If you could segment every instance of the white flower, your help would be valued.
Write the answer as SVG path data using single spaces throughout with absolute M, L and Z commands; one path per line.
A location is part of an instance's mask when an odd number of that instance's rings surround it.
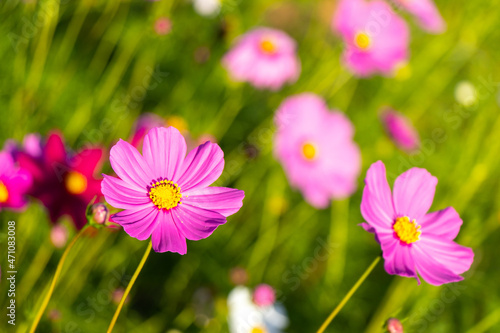
M 220 10 L 221 6 L 221 1 L 219 0 L 193 0 L 193 5 L 195 10 L 199 15 L 206 16 L 214 16 L 218 14 Z
M 231 291 L 227 299 L 229 311 L 228 322 L 231 333 L 280 333 L 289 323 L 286 311 L 283 305 L 277 302 L 271 305 L 263 307 L 257 306 L 252 300 L 252 296 L 251 291 L 247 288 L 242 286 L 238 286 Z

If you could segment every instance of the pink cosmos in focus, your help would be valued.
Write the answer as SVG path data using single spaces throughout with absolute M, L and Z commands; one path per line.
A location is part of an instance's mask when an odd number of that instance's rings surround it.
M 186 239 L 197 240 L 208 238 L 219 225 L 226 223 L 226 218 L 241 209 L 244 191 L 221 187 L 208 187 L 221 176 L 224 165 L 223 152 L 217 144 L 207 142 L 190 151 L 186 156 L 187 147 L 185 139 L 175 127 L 158 127 L 149 131 L 144 138 L 142 155 L 130 144 L 122 140 L 112 147 L 110 154 L 110 161 L 113 169 L 120 178 L 104 175 L 102 190 L 106 200 L 110 205 L 124 210 L 112 216 L 113 222 L 120 224 L 129 235 L 140 240 L 146 240 L 151 236 L 153 248 L 156 252 L 176 252 L 184 255 L 187 251 Z
M 408 119 L 400 113 L 395 111 L 391 109 L 387 109 L 382 112 L 381 116 L 381 120 L 383 124 L 386 131 L 396 145 L 407 152 L 413 152 L 418 149 L 420 145 L 420 141 L 419 136 L 417 132 Z
M 444 32 L 446 29 L 446 24 L 433 1 L 434 0 L 393 0 L 396 4 L 411 14 L 415 16 L 419 24 L 422 28 L 428 32 L 438 34 Z
M 361 158 L 359 148 L 353 140 L 354 130 L 353 126 L 347 117 L 338 111 L 330 111 L 324 101 L 316 95 L 310 93 L 306 93 L 287 98 L 280 106 L 275 116 L 277 131 L 274 142 L 274 154 L 283 166 L 288 179 L 291 185 L 299 189 L 310 204 L 318 208 L 323 208 L 327 207 L 331 199 L 340 199 L 350 195 L 357 189 L 357 180 L 360 170 Z
M 102 148 L 85 148 L 76 153 L 66 150 L 62 136 L 57 133 L 52 133 L 42 148 L 42 155 L 37 157 L 25 152 L 18 152 L 17 157 L 21 167 L 26 169 L 33 176 L 33 185 L 29 191 L 30 195 L 40 200 L 48 210 L 51 220 L 54 224 L 63 216 L 70 216 L 77 229 L 81 229 L 87 222 L 86 211 L 87 206 L 94 197 L 101 198 L 100 184 L 101 180 L 95 178 L 95 174 L 100 168 L 103 152 Z
M 24 209 L 27 203 L 26 195 L 32 183 L 32 177 L 28 171 L 15 165 L 15 162 L 12 156 L 9 152 L 2 151 L 0 154 L 0 210 L 6 208 L 18 211 Z
M 300 61 L 296 53 L 296 42 L 284 32 L 279 30 L 268 28 L 256 28 L 241 36 L 234 47 L 225 55 L 222 61 L 223 66 L 229 71 L 230 75 L 234 80 L 248 82 L 259 89 L 279 90 L 285 83 L 293 83 L 298 79 L 301 68 Z
M 408 58 L 409 30 L 405 21 L 394 12 L 390 5 L 380 0 L 367 1 L 363 0 L 340 0 L 332 22 L 332 28 L 342 36 L 345 44 L 343 59 L 347 66 L 358 76 L 365 77 L 379 73 L 388 76 L 392 76 L 399 66 L 407 62 Z
M 362 224 L 364 229 L 374 234 L 382 249 L 385 269 L 389 274 L 415 278 L 421 284 L 417 272 L 427 283 L 438 286 L 447 283 L 460 281 L 464 278 L 459 275 L 467 271 L 472 264 L 474 255 L 471 249 L 460 245 L 454 242 L 462 224 L 462 220 L 454 208 L 449 207 L 439 211 L 428 213 L 434 197 L 435 190 L 438 180 L 425 169 L 413 168 L 400 175 L 395 181 L 392 194 L 386 178 L 385 164 L 379 161 L 371 165 L 367 173 L 361 206 L 362 215 L 367 222 Z

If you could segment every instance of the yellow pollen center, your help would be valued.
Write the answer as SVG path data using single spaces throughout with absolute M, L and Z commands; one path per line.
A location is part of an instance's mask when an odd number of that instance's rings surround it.
M 175 207 L 182 203 L 180 201 L 182 197 L 180 186 L 171 181 L 166 180 L 162 180 L 154 183 L 152 187 L 149 190 L 149 196 L 153 203 L 160 209 L 165 209 L 167 210 Z
M 405 216 L 401 217 L 398 217 L 393 225 L 393 229 L 401 241 L 410 244 L 419 240 L 421 233 L 420 229 L 422 227 L 418 225 L 414 219 L 411 223 L 409 218 Z
M 74 171 L 70 171 L 66 176 L 64 182 L 65 180 L 65 186 L 67 190 L 70 194 L 77 195 L 78 195 L 84 192 L 87 188 L 87 179 L 85 176 L 78 172 Z
M 370 36 L 363 32 L 358 32 L 355 37 L 354 42 L 357 47 L 362 50 L 367 50 L 371 45 L 371 41 Z
M 0 203 L 5 203 L 8 199 L 9 195 L 8 190 L 4 183 L 0 181 Z
M 273 54 L 275 53 L 277 49 L 275 45 L 271 40 L 267 39 L 263 39 L 260 43 L 260 47 L 263 52 L 269 54 Z
M 309 160 L 313 160 L 316 156 L 317 154 L 316 149 L 314 144 L 308 142 L 302 145 L 302 153 L 305 159 Z
M 266 333 L 266 331 L 262 328 L 258 327 L 254 327 L 251 332 L 252 333 Z

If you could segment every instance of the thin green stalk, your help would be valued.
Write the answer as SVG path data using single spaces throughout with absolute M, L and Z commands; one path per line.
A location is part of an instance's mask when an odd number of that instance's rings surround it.
M 152 245 L 151 241 L 150 241 L 141 261 L 138 266 L 122 297 L 120 301 L 110 324 L 108 328 L 107 333 L 111 333 L 114 327 L 122 308 L 127 297 L 138 276 L 142 269 L 151 251 Z
M 78 232 L 66 248 L 59 262 L 55 273 L 48 291 L 43 300 L 42 304 L 38 310 L 29 332 L 30 333 L 34 333 L 47 306 L 50 300 L 52 294 L 55 288 L 56 283 L 60 275 L 65 261 L 70 251 L 76 242 L 81 236 L 84 232 L 88 226 L 85 226 Z
M 378 256 L 372 263 L 358 280 L 355 284 L 349 291 L 336 308 L 332 312 L 316 333 L 323 333 L 327 327 L 348 301 L 361 285 L 372 271 L 380 260 L 382 256 Z

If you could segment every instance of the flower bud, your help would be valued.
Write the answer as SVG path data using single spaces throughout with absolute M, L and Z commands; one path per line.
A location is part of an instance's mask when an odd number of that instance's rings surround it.
M 387 321 L 386 326 L 387 332 L 392 333 L 403 333 L 403 326 L 399 320 L 395 318 L 389 318 Z
M 274 289 L 270 286 L 266 284 L 260 284 L 255 288 L 253 296 L 254 303 L 258 305 L 259 306 L 263 307 L 271 305 L 275 302 L 276 298 Z
M 101 203 L 97 203 L 92 206 L 92 208 L 93 218 L 94 222 L 101 225 L 105 224 L 108 220 L 109 215 L 109 211 L 105 204 Z

